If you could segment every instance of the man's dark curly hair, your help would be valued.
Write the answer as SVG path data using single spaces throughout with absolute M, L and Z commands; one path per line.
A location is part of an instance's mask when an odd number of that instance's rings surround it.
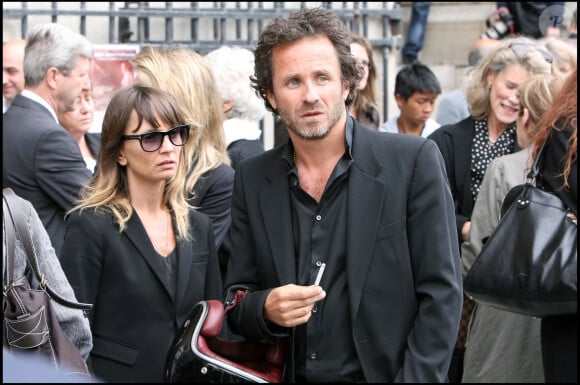
M 266 108 L 275 114 L 279 114 L 269 102 L 266 96 L 267 91 L 273 91 L 272 72 L 272 53 L 274 48 L 280 45 L 295 42 L 308 37 L 323 36 L 328 37 L 334 46 L 337 53 L 341 69 L 341 76 L 343 84 L 350 83 L 349 94 L 345 101 L 345 105 L 349 106 L 355 98 L 355 86 L 360 80 L 361 75 L 357 68 L 355 59 L 351 54 L 349 41 L 349 32 L 342 20 L 332 11 L 321 8 L 295 10 L 290 15 L 276 18 L 261 32 L 255 52 L 255 73 L 251 78 L 252 86 L 260 96 L 264 99 Z

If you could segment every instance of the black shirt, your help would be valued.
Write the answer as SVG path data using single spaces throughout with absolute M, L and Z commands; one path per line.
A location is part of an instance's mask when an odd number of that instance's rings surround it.
M 347 182 L 350 168 L 353 162 L 350 152 L 353 126 L 352 120 L 348 119 L 346 134 L 347 151 L 336 165 L 328 181 L 319 204 L 300 187 L 297 171 L 293 159 L 294 150 L 290 142 L 283 156 L 290 168 L 288 175 L 290 180 L 293 234 L 296 257 L 297 285 L 312 285 L 322 262 L 326 262 L 326 268 L 320 284 L 327 294 L 325 299 L 316 304 L 312 310 L 313 314 L 308 323 L 297 327 L 295 331 L 294 344 L 295 382 L 355 382 L 364 380 L 361 365 L 353 342 L 348 290 L 346 258 L 347 196 Z

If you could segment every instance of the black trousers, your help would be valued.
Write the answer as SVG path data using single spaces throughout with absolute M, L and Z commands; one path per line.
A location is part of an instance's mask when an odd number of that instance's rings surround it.
M 577 383 L 577 314 L 569 315 L 546 317 L 542 319 L 541 332 L 542 356 L 546 383 Z

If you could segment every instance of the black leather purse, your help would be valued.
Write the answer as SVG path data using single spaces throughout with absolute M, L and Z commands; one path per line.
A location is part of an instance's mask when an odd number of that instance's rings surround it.
M 481 251 L 464 280 L 463 287 L 467 296 L 477 302 L 504 310 L 535 317 L 573 313 L 577 313 L 577 231 L 576 216 L 570 212 L 559 197 L 536 187 L 535 180 L 539 173 L 539 163 L 543 149 L 543 145 L 528 176 L 529 181 L 510 190 L 503 201 L 500 220 L 497 227 L 484 243 Z

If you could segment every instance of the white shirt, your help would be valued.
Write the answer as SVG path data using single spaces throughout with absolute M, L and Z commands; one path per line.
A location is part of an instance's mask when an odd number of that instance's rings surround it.
M 395 133 L 399 133 L 399 130 L 397 122 L 400 115 L 399 114 L 379 126 L 379 131 Z M 426 138 L 440 127 L 440 124 L 430 118 L 425 122 L 425 125 L 421 133 L 422 137 Z
M 60 124 L 58 120 L 57 115 L 53 108 L 48 104 L 49 103 L 37 94 L 27 89 L 24 89 L 21 93 L 21 95 L 26 97 L 42 105 L 49 110 L 55 121 L 59 124 Z
M 226 142 L 226 146 L 229 146 L 232 142 L 243 139 L 250 140 L 255 140 L 260 138 L 261 132 L 259 126 L 259 122 L 253 122 L 248 120 L 237 118 L 231 118 L 223 122 L 223 126 Z
M 94 173 L 97 162 L 96 159 L 95 159 L 88 157 L 84 157 L 84 160 L 88 169 L 93 173 Z

